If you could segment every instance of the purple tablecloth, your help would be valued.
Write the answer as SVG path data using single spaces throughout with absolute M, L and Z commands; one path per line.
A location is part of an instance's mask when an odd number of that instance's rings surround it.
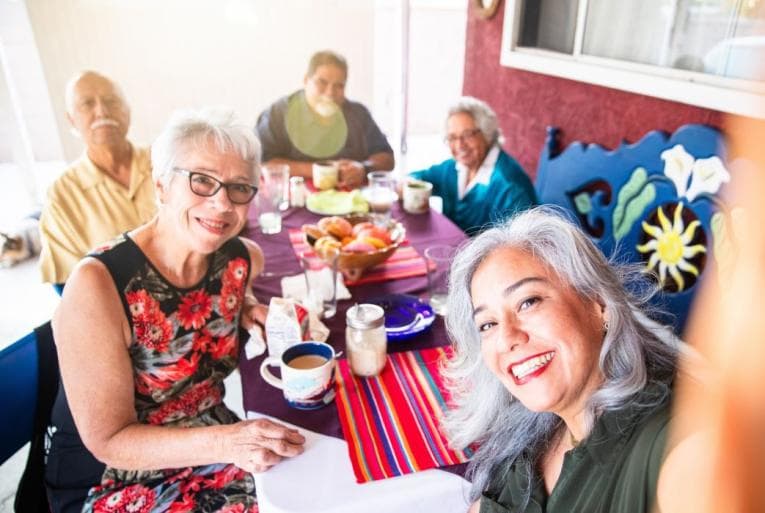
M 265 355 L 249 360 L 242 355 L 240 366 L 242 381 L 244 407 L 246 411 L 254 411 L 272 416 L 319 433 L 342 438 L 335 402 L 326 407 L 316 411 L 299 411 L 287 406 L 280 391 L 265 383 L 259 373 L 259 367 Z M 284 215 L 281 234 L 265 235 L 260 232 L 253 206 L 245 235 L 258 243 L 265 254 L 265 268 L 263 274 L 255 279 L 254 292 L 260 301 L 267 304 L 272 296 L 281 296 L 280 280 L 284 276 L 297 274 L 302 271 L 288 239 L 288 228 L 297 228 L 307 223 L 314 223 L 321 217 L 302 209 L 292 209 Z M 417 295 L 424 293 L 427 287 L 427 280 L 425 276 L 414 277 L 349 287 L 353 299 L 338 302 L 337 315 L 325 322 L 331 331 L 328 342 L 337 350 L 344 350 L 345 312 L 355 302 L 361 302 L 372 297 L 393 293 L 407 293 Z M 392 216 L 404 224 L 411 244 L 421 255 L 428 246 L 438 244 L 449 244 L 456 245 L 465 240 L 463 232 L 444 216 L 432 211 L 428 214 L 415 215 L 407 214 L 395 204 Z M 443 320 L 439 317 L 428 332 L 406 341 L 391 343 L 388 348 L 389 352 L 410 350 L 443 345 L 448 343 Z

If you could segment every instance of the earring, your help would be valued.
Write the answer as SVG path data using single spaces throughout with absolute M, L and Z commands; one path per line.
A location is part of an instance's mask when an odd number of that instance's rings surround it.
M 610 325 L 608 320 L 604 320 L 603 323 L 603 329 L 604 333 L 607 333 L 609 331 Z

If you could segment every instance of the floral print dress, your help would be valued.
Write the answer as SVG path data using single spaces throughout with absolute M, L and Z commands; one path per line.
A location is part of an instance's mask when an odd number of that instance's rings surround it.
M 105 263 L 117 286 L 132 332 L 132 343 L 129 349 L 134 371 L 135 405 L 139 421 L 148 424 L 178 427 L 194 427 L 235 423 L 240 419 L 223 404 L 224 391 L 223 380 L 238 366 L 238 329 L 240 312 L 250 272 L 249 253 L 239 238 L 230 240 L 211 256 L 207 274 L 197 285 L 188 289 L 180 289 L 170 284 L 154 267 L 135 243 L 124 234 L 105 249 L 91 255 Z M 100 485 L 90 490 L 82 511 L 143 513 L 157 511 L 180 512 L 257 512 L 253 477 L 232 464 L 213 464 L 204 466 L 146 471 L 106 468 Z

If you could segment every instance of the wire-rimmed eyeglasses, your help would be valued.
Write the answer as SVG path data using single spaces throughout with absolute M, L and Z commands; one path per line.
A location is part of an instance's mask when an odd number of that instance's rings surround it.
M 173 168 L 172 171 L 188 177 L 191 191 L 199 196 L 210 197 L 214 195 L 219 191 L 221 187 L 225 187 L 228 198 L 231 202 L 237 204 L 247 204 L 253 199 L 259 189 L 256 186 L 248 183 L 225 183 L 207 174 L 180 168 Z
M 473 129 L 464 130 L 461 134 L 449 134 L 444 138 L 444 142 L 448 145 L 454 144 L 458 141 L 464 144 L 467 140 L 471 139 L 480 133 L 481 133 L 481 130 L 477 128 Z

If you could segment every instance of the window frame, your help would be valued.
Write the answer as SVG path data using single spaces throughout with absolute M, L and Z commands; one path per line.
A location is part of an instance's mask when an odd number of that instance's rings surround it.
M 518 46 L 523 0 L 506 0 L 503 24 L 500 65 L 573 80 L 734 114 L 765 119 L 765 82 L 731 78 L 702 73 L 581 54 L 584 35 L 584 25 L 588 0 L 579 0 L 573 54 L 568 54 L 542 49 Z

